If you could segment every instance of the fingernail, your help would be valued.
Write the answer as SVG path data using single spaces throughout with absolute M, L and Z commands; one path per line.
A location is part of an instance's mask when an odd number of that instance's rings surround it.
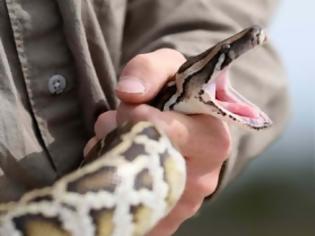
M 126 93 L 144 93 L 145 91 L 145 86 L 144 86 L 142 81 L 139 79 L 135 77 L 127 76 L 122 76 L 116 87 L 116 90 Z

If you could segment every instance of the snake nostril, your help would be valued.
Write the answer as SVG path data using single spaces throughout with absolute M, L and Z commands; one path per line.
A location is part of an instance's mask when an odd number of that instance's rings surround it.
M 231 48 L 231 45 L 229 44 L 224 44 L 222 47 L 223 50 L 227 50 Z

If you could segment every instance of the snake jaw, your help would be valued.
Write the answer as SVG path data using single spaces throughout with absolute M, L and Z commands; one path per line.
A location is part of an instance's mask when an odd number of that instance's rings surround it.
M 208 93 L 209 97 L 211 97 L 211 100 L 219 106 L 235 114 L 251 118 L 258 118 L 259 114 L 259 109 L 251 103 L 240 94 L 231 86 L 228 74 L 227 67 L 224 70 L 217 73 L 216 77 L 213 82 L 208 82 L 203 88 L 204 92 Z
M 199 101 L 208 106 L 207 112 L 213 115 L 220 118 L 224 117 L 226 121 L 231 121 L 236 122 L 242 125 L 255 129 L 261 129 L 269 127 L 272 123 L 271 119 L 258 107 L 252 103 L 233 88 L 230 82 L 228 72 L 228 68 L 225 69 L 217 73 L 213 79 L 203 86 L 199 93 Z

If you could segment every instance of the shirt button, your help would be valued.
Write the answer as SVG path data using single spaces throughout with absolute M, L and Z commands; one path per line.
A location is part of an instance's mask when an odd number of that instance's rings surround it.
M 54 95 L 59 94 L 60 94 L 65 90 L 66 86 L 66 81 L 65 77 L 59 74 L 55 74 L 57 75 L 53 75 L 49 80 L 48 87 L 50 93 Z

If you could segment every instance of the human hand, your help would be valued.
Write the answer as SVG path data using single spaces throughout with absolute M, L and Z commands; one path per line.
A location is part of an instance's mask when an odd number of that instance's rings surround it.
M 128 121 L 132 121 L 147 120 L 155 124 L 165 132 L 186 159 L 187 167 L 187 180 L 184 193 L 172 211 L 163 219 L 159 223 L 148 235 L 152 236 L 159 235 L 167 236 L 173 234 L 184 221 L 194 215 L 199 209 L 203 202 L 204 198 L 214 192 L 217 186 L 220 170 L 230 151 L 231 140 L 229 131 L 226 124 L 216 118 L 206 115 L 195 115 L 189 116 L 170 111 L 162 112 L 155 108 L 145 104 L 156 96 L 167 80 L 173 76 L 179 67 L 185 60 L 184 56 L 175 50 L 169 49 L 161 49 L 154 52 L 146 54 L 142 54 L 135 57 L 126 65 L 121 74 L 121 79 L 116 89 L 117 96 L 121 99 L 121 103 L 116 111 L 111 111 L 101 114 L 95 124 L 95 132 L 96 136 L 89 141 L 85 149 L 85 154 L 95 144 L 97 140 L 102 138 L 119 124 Z

